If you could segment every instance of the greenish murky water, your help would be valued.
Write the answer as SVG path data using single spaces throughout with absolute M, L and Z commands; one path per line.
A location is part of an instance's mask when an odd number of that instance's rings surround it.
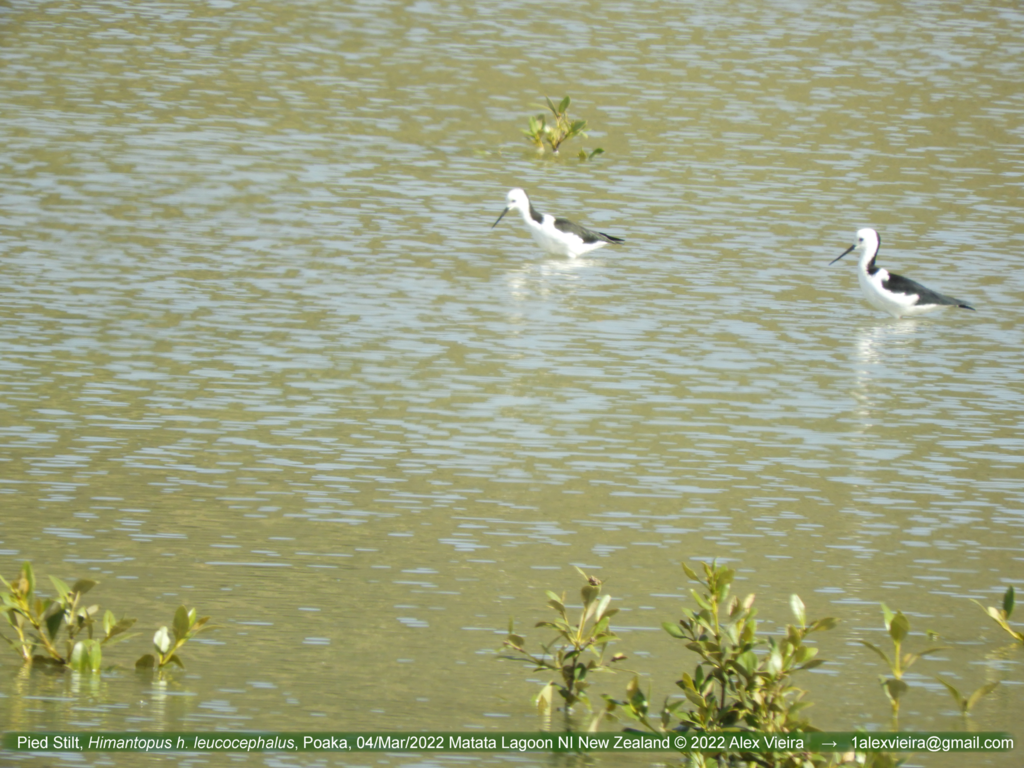
M 1024 709 L 1022 656 L 968 598 L 997 604 L 1008 584 L 1021 585 L 1024 526 L 1024 279 L 1020 277 L 1024 13 L 1011 3 L 968 9 L 938 3 L 669 3 L 193 2 L 11 3 L 0 12 L 0 323 L 0 573 L 12 577 L 26 558 L 43 574 L 97 579 L 96 602 L 140 619 L 141 636 L 107 652 L 122 668 L 93 679 L 25 672 L 8 650 L 0 658 L 0 728 L 16 730 L 533 730 L 541 725 L 529 700 L 545 678 L 496 657 L 510 616 L 538 643 L 546 590 L 577 592 L 575 564 L 602 577 L 617 606 L 622 649 L 661 701 L 693 659 L 659 628 L 690 601 L 679 561 L 718 558 L 739 568 L 738 592 L 757 592 L 766 632 L 789 622 L 788 595 L 799 591 L 811 616 L 838 615 L 844 623 L 819 641 L 831 663 L 805 676 L 815 724 L 838 730 L 888 727 L 879 660 L 857 641 L 884 639 L 879 601 L 910 616 L 919 648 L 934 629 L 949 650 L 914 667 L 902 727 L 954 731 L 964 726 L 935 674 L 969 691 L 992 679 L 1003 683 L 974 709 L 979 728 L 1013 731 Z M 882 232 L 881 264 L 977 306 L 905 321 L 882 316 L 862 299 L 850 259 L 828 266 L 864 225 Z M 546 258 L 514 216 L 490 231 L 511 186 L 526 187 L 537 207 L 627 238 L 575 261 Z M 188 670 L 164 684 L 135 676 L 130 665 L 182 602 L 219 624 L 183 650 Z M 568 95 L 592 134 L 555 162 L 537 158 L 518 132 L 545 97 Z M 328 756 L 317 765 L 442 765 L 456 757 Z M 49 765 L 128 765 L 125 755 L 23 757 Z M 482 756 L 477 763 L 549 764 L 549 758 Z M 187 765 L 251 761 L 243 755 L 178 758 Z M 620 697 L 628 676 L 605 680 L 600 690 Z M 1007 754 L 979 756 L 979 765 L 1017 765 Z M 572 152 L 601 146 L 605 155 L 581 164 Z M 960 765 L 927 755 L 912 765 Z M 592 764 L 626 764 L 609 754 Z

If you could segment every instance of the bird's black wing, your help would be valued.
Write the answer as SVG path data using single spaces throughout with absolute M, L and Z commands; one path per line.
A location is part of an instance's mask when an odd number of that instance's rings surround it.
M 961 300 L 946 296 L 930 289 L 914 280 L 889 272 L 888 278 L 882 282 L 882 287 L 895 293 L 911 295 L 916 294 L 918 298 L 917 305 L 942 305 L 955 306 L 973 310 L 974 308 Z
M 554 227 L 559 231 L 578 236 L 584 243 L 607 242 L 617 244 L 625 242 L 624 239 L 598 232 L 593 231 L 564 218 L 556 218 L 554 222 Z

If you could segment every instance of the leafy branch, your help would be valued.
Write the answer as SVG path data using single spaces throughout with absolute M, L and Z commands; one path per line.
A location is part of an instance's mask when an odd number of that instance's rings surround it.
M 0 611 L 15 634 L 15 638 L 0 635 L 22 658 L 25 663 L 39 662 L 67 666 L 76 671 L 98 671 L 102 660 L 102 646 L 128 638 L 126 633 L 137 620 L 129 618 L 117 619 L 111 611 L 105 611 L 100 632 L 97 628 L 98 605 L 84 605 L 82 597 L 99 583 L 88 579 L 79 579 L 70 587 L 58 577 L 48 577 L 58 594 L 57 599 L 39 597 L 36 592 L 36 578 L 31 563 L 25 561 L 18 576 L 10 581 L 0 578 L 6 592 L 0 592 Z M 64 649 L 60 648 L 59 634 L 64 629 Z
M 543 153 L 546 143 L 552 154 L 558 154 L 560 146 L 566 141 L 576 137 L 587 138 L 587 121 L 582 119 L 573 120 L 567 115 L 571 101 L 569 96 L 565 96 L 557 106 L 547 96 L 545 99 L 554 122 L 548 122 L 549 118 L 543 113 L 529 117 L 529 128 L 520 130 L 535 147 Z M 604 152 L 600 147 L 588 153 L 582 148 L 577 157 L 582 160 L 590 159 Z
M 541 654 L 530 653 L 525 647 L 525 638 L 515 633 L 513 622 L 510 618 L 508 635 L 503 645 L 514 653 L 509 658 L 530 662 L 538 671 L 545 670 L 557 673 L 561 678 L 546 684 L 536 698 L 537 705 L 542 714 L 549 715 L 553 708 L 553 697 L 556 692 L 563 698 L 566 712 L 577 702 L 581 702 L 590 710 L 590 702 L 586 692 L 589 685 L 588 676 L 593 672 L 607 671 L 609 667 L 604 658 L 606 646 L 618 638 L 610 628 L 610 620 L 619 610 L 609 607 L 611 595 L 601 596 L 602 582 L 594 576 L 589 576 L 577 567 L 586 582 L 581 591 L 583 606 L 577 622 L 573 623 L 569 615 L 564 592 L 561 596 L 547 590 L 548 606 L 558 614 L 555 620 L 538 622 L 535 626 L 554 629 L 557 634 L 551 642 L 541 645 Z M 613 663 L 626 658 L 621 654 L 614 654 L 609 662 Z
M 976 600 L 972 600 L 988 615 L 1002 628 L 1018 642 L 1024 643 L 1024 633 L 1014 630 L 1009 624 L 1009 619 L 1013 612 L 1015 603 L 1015 595 L 1013 586 L 1011 584 L 1004 594 L 1002 609 L 998 609 L 992 606 L 986 607 Z
M 147 654 L 139 658 L 136 663 L 136 669 L 141 670 L 157 668 L 161 670 L 167 665 L 172 663 L 183 669 L 184 665 L 176 652 L 188 641 L 205 629 L 212 629 L 214 625 L 206 626 L 210 616 L 198 618 L 195 608 L 189 610 L 180 605 L 175 614 L 171 630 L 166 626 L 161 627 L 155 634 L 153 639 L 155 654 Z

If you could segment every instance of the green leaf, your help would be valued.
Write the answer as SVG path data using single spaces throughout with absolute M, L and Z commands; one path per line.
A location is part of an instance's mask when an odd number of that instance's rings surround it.
M 676 685 L 683 689 L 696 690 L 696 686 L 693 680 L 688 673 L 684 672 L 683 671 L 681 680 L 676 681 Z M 702 669 L 698 666 L 697 670 L 698 674 Z
M 71 591 L 80 595 L 84 595 L 98 584 L 96 581 L 88 579 L 78 579 L 72 587 Z
M 684 639 L 686 636 L 681 626 L 677 623 L 663 622 L 662 626 L 668 634 L 677 639 Z
M 598 147 L 593 150 L 590 154 L 589 159 L 593 159 L 595 156 L 599 155 L 604 154 L 603 148 Z
M 711 611 L 711 606 L 707 600 L 700 594 L 696 590 L 690 589 L 691 595 L 701 608 L 708 611 Z
M 958 707 L 964 712 L 966 711 L 966 702 L 958 690 L 954 686 L 936 675 L 935 679 L 939 681 L 947 690 L 956 702 Z
M 132 618 L 123 618 L 117 621 L 113 624 L 107 627 L 107 616 L 104 617 L 105 633 L 105 638 L 101 641 L 104 643 L 120 642 L 122 640 L 127 639 L 128 635 L 123 634 L 136 623 L 136 619 Z M 113 618 L 112 612 L 107 611 L 108 615 Z
M 817 647 L 809 646 L 801 646 L 794 655 L 794 662 L 801 665 L 814 658 L 818 654 L 819 650 Z
M 805 605 L 798 595 L 794 593 L 790 598 L 790 607 L 795 617 L 801 628 L 806 627 L 806 618 Z
M 880 603 L 883 612 L 884 622 L 884 626 L 888 632 L 889 627 L 894 616 L 893 612 L 888 608 L 886 604 Z
M 47 617 L 45 621 L 45 625 L 48 636 L 51 640 L 55 640 L 57 635 L 64 620 L 64 613 L 60 611 L 57 611 Z
M 827 660 L 815 658 L 808 662 L 799 666 L 799 670 L 808 670 L 813 669 L 824 664 Z
M 902 612 L 897 612 L 888 625 L 889 634 L 896 643 L 901 643 L 910 632 L 910 622 Z
M 166 653 L 172 647 L 173 643 L 170 633 L 167 627 L 165 626 L 159 629 L 155 634 L 153 640 L 155 647 L 159 650 L 161 654 Z
M 738 656 L 736 660 L 737 664 L 746 672 L 748 678 L 753 675 L 756 671 L 759 663 L 757 655 L 752 651 L 746 651 Z
M 892 663 L 884 651 L 868 641 L 860 640 L 859 642 L 863 645 L 871 649 L 885 661 L 887 666 L 891 669 L 893 668 Z
M 549 683 L 541 689 L 536 698 L 536 702 L 538 711 L 542 716 L 552 711 L 553 699 L 553 695 L 556 689 L 555 683 Z
M 95 673 L 99 671 L 102 663 L 102 651 L 99 641 L 88 639 L 76 642 L 68 665 L 76 672 L 91 672 Z
M 969 712 L 970 710 L 981 698 L 990 693 L 1000 684 L 999 681 L 993 681 L 982 686 L 975 690 L 967 700 L 965 706 L 965 711 Z
M 830 630 L 836 627 L 840 623 L 840 619 L 829 617 L 828 617 L 814 621 L 808 628 L 808 633 L 819 630 L 824 631 Z
M 87 657 L 85 645 L 85 641 L 78 641 L 74 646 L 68 665 L 73 671 L 80 672 L 85 671 L 87 664 Z
M 1003 602 L 1003 609 L 1004 613 L 1007 618 L 1011 616 L 1014 609 L 1015 599 L 1014 587 L 1011 584 L 1007 589 L 1004 595 Z
M 902 657 L 903 661 L 902 665 L 905 670 L 920 658 L 935 653 L 941 652 L 948 649 L 946 647 L 935 647 L 916 653 L 907 653 Z
M 188 610 L 183 606 L 179 606 L 174 614 L 173 628 L 176 640 L 182 640 L 188 637 L 189 631 L 191 627 L 191 622 Z
M 696 692 L 684 687 L 683 691 L 687 699 L 693 704 L 698 707 L 704 707 L 707 703 L 702 696 L 701 696 Z
M 183 663 L 177 655 L 178 654 L 173 654 L 165 661 L 165 665 L 172 663 L 176 664 L 179 668 L 183 669 L 186 667 Z
M 21 574 L 26 583 L 27 588 L 24 594 L 27 600 L 31 598 L 35 591 L 36 580 L 33 569 L 30 562 L 26 561 L 23 565 Z
M 61 602 L 68 602 L 70 593 L 71 591 L 65 582 L 57 577 L 51 575 L 49 578 L 54 587 L 57 591 Z
M 85 641 L 88 647 L 88 665 L 91 672 L 95 673 L 100 671 L 102 660 L 102 647 L 100 642 L 94 639 L 90 639 Z
M 895 679 L 888 679 L 883 682 L 883 687 L 887 695 L 891 701 L 896 702 L 905 694 L 909 687 L 904 681 Z
M 701 582 L 701 580 L 695 572 L 684 562 L 681 565 L 687 577 L 696 582 Z
M 156 665 L 156 658 L 151 654 L 146 654 L 138 659 L 135 664 L 135 669 L 140 670 L 153 669 Z
M 571 102 L 570 98 L 567 94 L 562 100 L 559 105 L 558 112 L 561 113 L 565 113 L 569 107 Z

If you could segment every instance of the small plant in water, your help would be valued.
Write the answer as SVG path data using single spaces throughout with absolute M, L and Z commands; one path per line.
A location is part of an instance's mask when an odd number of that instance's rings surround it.
M 542 113 L 529 118 L 529 127 L 521 132 L 543 153 L 546 144 L 553 154 L 558 154 L 560 146 L 566 141 L 576 137 L 587 138 L 587 120 L 573 120 L 569 118 L 568 111 L 571 101 L 569 96 L 565 96 L 557 106 L 546 96 L 546 103 L 552 114 L 553 122 L 549 123 L 546 115 Z M 592 159 L 598 155 L 603 154 L 604 150 L 599 147 L 590 152 L 581 149 L 576 157 L 582 160 Z
M 907 683 L 902 678 L 907 669 L 919 659 L 927 655 L 941 651 L 944 647 L 933 647 L 917 653 L 902 653 L 903 642 L 910 633 L 910 622 L 902 612 L 893 613 L 884 603 L 881 604 L 885 625 L 894 646 L 892 659 L 883 650 L 866 640 L 859 641 L 880 656 L 889 668 L 892 674 L 891 679 L 880 675 L 880 683 L 892 706 L 893 726 L 897 725 L 901 699 L 908 689 Z
M 998 681 L 991 682 L 981 686 L 977 689 L 969 696 L 963 696 L 958 689 L 941 677 L 936 676 L 936 679 L 943 685 L 953 698 L 959 708 L 962 715 L 966 718 L 969 714 L 971 709 L 981 698 L 990 693 L 1000 685 Z
M 0 635 L 22 658 L 25 663 L 37 662 L 65 666 L 79 672 L 99 670 L 102 659 L 102 646 L 128 638 L 125 632 L 135 623 L 135 619 L 123 618 L 119 620 L 108 610 L 103 616 L 101 630 L 97 626 L 98 605 L 85 606 L 81 598 L 99 583 L 88 579 L 80 579 L 70 587 L 58 577 L 48 577 L 59 595 L 57 599 L 37 597 L 34 570 L 29 562 L 25 562 L 18 576 L 9 582 L 0 576 L 5 592 L 0 593 L 1 609 L 16 638 Z M 64 629 L 63 651 L 58 637 Z
M 1014 630 L 1009 624 L 1009 619 L 1013 613 L 1015 602 L 1014 586 L 1010 585 L 1004 594 L 1002 609 L 998 609 L 992 606 L 986 607 L 976 600 L 974 601 L 1003 629 L 1018 642 L 1024 643 L 1024 633 Z
M 672 731 L 715 733 L 726 731 L 750 731 L 775 734 L 815 730 L 800 712 L 808 705 L 800 700 L 805 692 L 792 684 L 791 675 L 825 663 L 817 657 L 818 649 L 803 642 L 813 632 L 832 629 L 839 621 L 829 617 L 807 623 L 803 601 L 794 594 L 789 602 L 798 624 L 787 626 L 784 638 L 758 638 L 753 593 L 742 600 L 729 594 L 735 571 L 715 562 L 703 564 L 703 578 L 683 563 L 686 576 L 704 586 L 703 592 L 690 591 L 700 610 L 683 609 L 683 620 L 662 625 L 672 637 L 685 641 L 686 647 L 700 658 L 691 675 L 685 671 L 676 683 L 686 698 L 664 703 L 656 719 L 652 719 L 648 700 L 635 676 L 627 688 L 627 697 L 623 702 L 607 698 L 606 716 L 620 710 L 651 732 L 662 734 Z M 718 753 L 692 753 L 693 765 L 717 764 L 801 767 L 830 765 L 831 757 L 787 747 L 783 737 L 779 752 L 761 753 L 735 749 Z
M 586 582 L 581 591 L 583 605 L 578 621 L 574 624 L 569 616 L 564 593 L 560 596 L 547 590 L 548 604 L 559 616 L 554 620 L 540 622 L 535 626 L 554 629 L 558 635 L 549 643 L 541 645 L 542 653 L 534 654 L 525 650 L 525 639 L 514 632 L 514 622 L 510 619 L 508 636 L 503 645 L 514 653 L 506 658 L 526 661 L 534 665 L 536 670 L 545 670 L 557 673 L 559 678 L 546 684 L 536 698 L 537 705 L 543 715 L 549 716 L 553 708 L 553 699 L 555 691 L 562 697 L 567 715 L 574 704 L 581 701 L 589 710 L 590 704 L 586 691 L 590 684 L 588 678 L 591 673 L 606 671 L 610 668 L 603 658 L 607 645 L 618 638 L 609 627 L 611 617 L 618 611 L 609 607 L 611 595 L 601 596 L 602 581 L 577 569 Z M 618 662 L 626 657 L 616 653 L 609 662 Z
M 163 625 L 155 634 L 153 640 L 156 653 L 143 655 L 136 662 L 136 669 L 143 670 L 156 668 L 161 670 L 167 665 L 172 663 L 184 669 L 184 665 L 177 653 L 178 649 L 204 629 L 211 629 L 214 625 L 206 626 L 210 617 L 197 618 L 196 609 L 187 610 L 184 606 L 180 606 L 175 613 L 172 630 Z

